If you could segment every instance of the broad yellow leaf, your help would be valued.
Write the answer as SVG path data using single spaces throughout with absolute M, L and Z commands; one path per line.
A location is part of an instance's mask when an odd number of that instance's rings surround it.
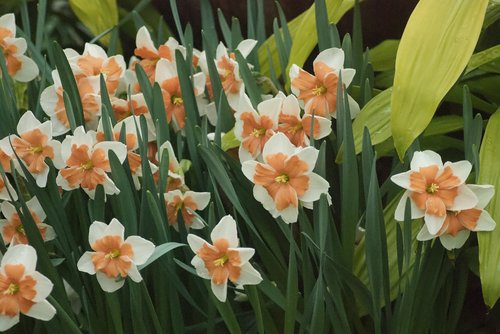
M 400 42 L 401 41 L 393 39 L 389 39 L 382 42 L 369 51 L 369 58 L 372 65 L 374 71 L 384 71 L 393 70 L 395 65 L 395 61 L 398 47 Z
M 311 7 L 288 23 L 288 25 L 292 39 L 292 46 L 287 71 L 293 63 L 302 66 L 316 45 L 318 40 L 316 31 L 315 8 L 314 3 Z M 279 64 L 279 59 L 274 35 L 272 35 L 262 44 L 258 51 L 259 61 L 261 66 L 260 70 L 263 75 L 270 76 L 270 69 L 267 48 L 271 52 L 273 64 L 277 77 L 282 73 Z M 326 4 L 328 11 L 328 18 L 333 23 L 337 23 L 346 12 L 353 7 L 355 0 L 326 0 Z
M 484 301 L 488 306 L 492 307 L 500 297 L 500 194 L 500 125 L 500 108 L 489 120 L 482 143 L 480 153 L 480 163 L 479 184 L 491 184 L 495 186 L 495 195 L 486 209 L 497 223 L 496 229 L 491 232 L 478 232 L 480 275 Z
M 401 159 L 404 155 L 407 149 L 418 135 L 424 130 L 431 120 L 440 102 L 462 73 L 472 54 L 480 33 L 486 10 L 489 0 L 420 0 L 407 23 L 397 52 L 392 100 L 391 126 L 395 147 Z
M 80 20 L 95 36 L 118 24 L 118 9 L 116 0 L 69 0 L 70 6 Z M 103 44 L 107 44 L 110 38 L 109 34 L 100 39 Z
M 465 72 L 466 74 L 480 67 L 481 66 L 499 58 L 500 58 L 500 45 L 496 45 L 492 47 L 477 53 L 472 56 L 467 67 Z

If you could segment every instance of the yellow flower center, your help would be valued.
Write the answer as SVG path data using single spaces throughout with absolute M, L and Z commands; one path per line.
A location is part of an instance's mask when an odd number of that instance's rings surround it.
M 18 225 L 18 227 L 17 225 L 16 230 L 19 234 L 26 235 L 25 230 L 22 224 Z
M 107 253 L 105 257 L 109 259 L 114 259 L 120 256 L 121 254 L 120 255 L 120 250 L 116 249 L 113 250 L 108 253 Z
M 38 154 L 43 152 L 43 148 L 42 145 L 38 145 L 40 146 L 35 146 L 30 148 L 29 150 L 31 154 Z
M 286 174 L 282 174 L 278 176 L 275 179 L 275 180 L 277 183 L 286 184 L 289 180 L 289 176 Z
M 298 123 L 294 126 L 289 129 L 289 133 L 293 135 L 294 134 L 295 134 L 303 128 L 302 126 L 302 122 L 301 124 L 300 122 Z
M 427 193 L 432 194 L 436 193 L 439 189 L 439 185 L 435 184 L 436 183 L 431 183 L 431 184 L 427 186 L 426 191 Z
M 223 254 L 222 256 L 213 261 L 214 265 L 217 267 L 221 267 L 225 265 L 229 260 L 229 256 L 228 258 L 227 254 Z
M 265 128 L 262 128 L 258 129 L 254 129 L 252 132 L 252 134 L 253 136 L 258 138 L 259 137 L 264 136 L 264 135 L 266 131 L 266 129 Z
M 85 170 L 89 170 L 93 168 L 94 166 L 92 161 L 90 160 L 84 163 L 82 163 L 80 167 Z
M 8 287 L 3 293 L 5 295 L 14 295 L 19 292 L 20 288 L 18 284 L 14 283 L 10 283 Z
M 172 99 L 172 104 L 176 106 L 179 106 L 183 104 L 183 99 L 181 97 L 173 96 Z
M 324 94 L 327 90 L 327 88 L 323 85 L 322 85 L 315 87 L 312 91 L 313 95 L 318 96 Z

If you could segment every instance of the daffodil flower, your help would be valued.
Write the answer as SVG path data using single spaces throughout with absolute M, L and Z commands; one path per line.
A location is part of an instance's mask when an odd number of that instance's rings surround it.
M 93 275 L 95 274 L 98 282 L 103 290 L 107 292 L 113 292 L 121 288 L 124 284 L 127 276 L 131 278 L 135 283 L 143 280 L 136 266 L 144 264 L 154 252 L 155 247 L 153 243 L 138 236 L 130 236 L 124 240 L 124 227 L 118 220 L 113 218 L 109 225 L 96 221 L 89 227 L 89 243 L 93 251 L 86 251 L 79 260 L 77 266 L 80 271 Z
M 124 59 L 122 55 L 116 55 L 108 57 L 103 48 L 95 44 L 86 43 L 82 55 L 78 54 L 75 50 L 67 49 L 65 51 L 68 61 L 77 80 L 83 77 L 89 77 L 96 76 L 98 77 L 102 74 L 105 80 L 107 91 L 112 96 L 116 91 L 120 81 L 125 74 L 126 66 Z
M 283 133 L 277 133 L 265 144 L 262 155 L 265 162 L 247 161 L 242 164 L 242 171 L 249 180 L 254 183 L 253 194 L 256 199 L 263 204 L 264 208 L 269 211 L 274 218 L 281 216 L 286 223 L 293 223 L 297 221 L 299 200 L 308 208 L 311 203 L 319 199 L 321 194 L 328 192 L 329 183 L 320 176 L 312 172 L 318 156 L 318 150 L 313 147 L 299 148 L 295 147 Z
M 81 187 L 93 200 L 97 185 L 103 185 L 105 193 L 110 195 L 119 193 L 119 189 L 115 185 L 106 173 L 111 171 L 108 154 L 111 149 L 116 155 L 122 164 L 127 156 L 127 148 L 123 143 L 117 142 L 105 141 L 97 143 L 96 138 L 96 133 L 93 131 L 85 132 L 82 126 L 74 130 L 74 136 L 67 135 L 62 144 L 62 158 L 65 163 L 65 168 L 60 170 L 56 179 L 57 184 L 65 190 L 72 190 Z
M 0 230 L 4 243 L 7 245 L 12 242 L 15 244 L 28 244 L 28 241 L 25 230 L 15 206 L 5 200 L 0 207 L 3 215 L 6 219 L 0 219 Z M 36 225 L 44 241 L 48 241 L 53 240 L 56 236 L 55 232 L 52 226 L 42 223 L 46 219 L 46 215 L 37 198 L 34 197 L 25 203 L 32 218 Z
M 36 271 L 37 254 L 34 248 L 28 245 L 16 245 L 8 248 L 1 261 L 0 270 L 0 331 L 5 331 L 19 322 L 19 314 L 21 313 L 27 316 L 41 320 L 48 321 L 54 317 L 56 310 L 46 299 L 51 293 L 53 286 L 52 282 L 48 278 Z
M 431 234 L 425 223 L 417 236 L 417 240 L 424 241 L 439 237 L 441 243 L 446 249 L 450 250 L 462 247 L 470 236 L 471 231 L 491 231 L 495 229 L 496 224 L 492 217 L 484 209 L 494 195 L 494 187 L 490 185 L 475 185 L 471 184 L 466 186 L 475 194 L 478 199 L 478 203 L 472 208 L 458 211 L 447 211 L 445 220 L 439 231 L 435 234 Z
M 331 132 L 331 122 L 329 119 L 319 116 L 314 115 L 314 122 L 312 115 L 308 114 L 301 116 L 299 103 L 297 99 L 294 95 L 285 96 L 282 92 L 279 92 L 277 97 L 282 99 L 282 107 L 279 114 L 278 123 L 279 123 L 277 131 L 285 134 L 295 146 L 309 146 L 310 143 L 311 129 L 313 138 L 317 140 L 328 136 Z
M 168 223 L 178 230 L 178 214 L 180 213 L 187 228 L 200 229 L 204 227 L 203 222 L 198 219 L 194 214 L 187 210 L 197 211 L 205 209 L 210 200 L 210 192 L 201 192 L 187 191 L 183 193 L 178 189 L 167 192 L 164 195 L 167 213 Z
M 317 56 L 313 63 L 314 76 L 293 63 L 289 73 L 292 93 L 296 95 L 304 108 L 307 114 L 312 114 L 313 110 L 315 115 L 327 118 L 332 117 L 336 118 L 337 91 L 338 91 L 339 78 L 340 74 L 342 78 L 342 83 L 346 88 L 350 85 L 355 74 L 355 69 L 343 69 L 344 59 L 344 50 L 336 48 L 331 48 L 323 51 Z M 352 97 L 348 96 L 348 100 L 351 117 L 354 118 L 359 111 L 359 106 Z
M 259 103 L 257 107 L 258 112 L 254 110 L 248 96 L 244 95 L 241 99 L 235 117 L 236 121 L 234 131 L 235 136 L 241 143 L 239 150 L 239 157 L 241 162 L 260 158 L 263 148 L 269 139 L 274 135 L 278 128 L 278 119 L 282 104 L 281 98 L 273 98 Z
M 58 71 L 54 70 L 52 73 L 54 84 L 45 88 L 40 97 L 40 104 L 43 110 L 50 118 L 53 124 L 53 134 L 56 136 L 62 135 L 70 131 L 70 126 L 64 102 L 63 89 Z M 100 80 L 98 76 L 93 76 L 89 77 L 83 77 L 77 80 L 77 86 L 82 105 L 84 120 L 88 129 L 96 130 L 98 123 L 98 118 L 101 113 L 101 98 L 99 94 L 100 88 Z
M 442 227 L 447 217 L 447 211 L 459 211 L 474 208 L 478 202 L 477 196 L 464 184 L 471 170 L 472 166 L 468 161 L 451 162 L 447 162 L 443 165 L 440 155 L 430 150 L 415 152 L 411 162 L 409 171 L 391 176 L 391 180 L 398 185 L 406 190 L 397 207 L 395 213 L 395 220 L 404 221 L 404 213 L 406 200 L 410 197 L 411 205 L 412 219 L 423 218 L 430 234 L 437 234 Z
M 169 61 L 161 58 L 156 65 L 155 81 L 160 85 L 163 97 L 164 104 L 167 115 L 167 121 L 170 122 L 173 120 L 173 125 L 177 130 L 185 128 L 185 110 L 184 101 L 182 93 L 175 63 Z M 201 71 L 192 76 L 195 97 L 203 94 L 205 87 L 205 76 Z
M 229 215 L 222 217 L 219 223 L 215 226 L 210 235 L 212 244 L 193 234 L 188 234 L 187 240 L 190 247 L 196 255 L 192 260 L 191 263 L 195 268 L 198 275 L 203 278 L 211 280 L 211 287 L 214 294 L 219 301 L 225 302 L 227 297 L 227 286 L 228 280 L 237 285 L 253 285 L 258 284 L 263 280 L 260 274 L 249 262 L 250 258 L 254 255 L 255 251 L 253 248 L 247 248 L 239 247 L 239 240 L 237 236 L 236 221 Z
M 52 139 L 52 121 L 47 121 L 42 123 L 35 117 L 31 111 L 28 111 L 23 114 L 18 123 L 17 128 L 18 135 L 10 135 L 10 143 L 4 141 L 0 142 L 0 148 L 4 151 L 10 151 L 9 146 L 12 145 L 13 150 L 26 166 L 31 175 L 35 178 L 36 182 L 39 187 L 45 187 L 47 182 L 47 178 L 49 171 L 49 167 L 45 162 L 46 158 L 50 158 L 56 168 L 60 168 L 64 166 L 61 156 L 61 144 L 59 141 Z M 22 175 L 24 175 L 22 168 L 17 168 Z M 11 158 L 14 154 L 12 151 Z
M 39 73 L 39 69 L 33 60 L 24 55 L 27 49 L 27 44 L 25 38 L 16 38 L 16 26 L 14 14 L 10 13 L 0 17 L 0 50 L 3 54 L 5 59 L 8 73 L 13 79 L 22 82 L 28 82 L 34 79 Z

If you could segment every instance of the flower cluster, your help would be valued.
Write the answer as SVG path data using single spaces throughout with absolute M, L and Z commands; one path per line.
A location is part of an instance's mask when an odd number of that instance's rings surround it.
M 439 237 L 443 246 L 449 250 L 462 247 L 468 239 L 471 231 L 490 231 L 494 229 L 496 224 L 487 211 L 483 210 L 494 195 L 494 186 L 488 185 L 464 184 L 471 170 L 472 166 L 468 161 L 450 162 L 443 163 L 439 154 L 432 151 L 415 152 L 411 162 L 409 171 L 391 176 L 391 180 L 398 185 L 406 190 L 396 209 L 395 218 L 400 221 L 404 220 L 405 205 L 409 197 L 411 205 L 411 219 L 424 218 L 425 223 L 416 239 L 423 241 Z

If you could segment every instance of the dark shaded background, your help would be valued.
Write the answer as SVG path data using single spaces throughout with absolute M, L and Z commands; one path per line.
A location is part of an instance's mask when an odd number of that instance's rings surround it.
M 365 0 L 360 3 L 364 41 L 364 46 L 372 48 L 383 40 L 391 38 L 400 38 L 409 17 L 418 0 Z M 200 14 L 200 0 L 183 0 L 178 2 L 179 15 L 183 23 L 191 22 L 195 35 L 195 46 L 200 47 L 201 16 Z M 239 18 L 244 36 L 247 24 L 246 0 L 209 0 L 215 10 L 220 7 L 228 21 L 234 16 Z M 314 0 L 279 0 L 288 21 L 292 19 L 311 6 Z M 266 24 L 266 33 L 271 34 L 273 19 L 278 16 L 274 0 L 264 0 Z M 154 4 L 164 16 L 169 27 L 175 27 L 168 0 L 155 0 Z M 338 27 L 341 37 L 344 33 L 352 32 L 352 11 L 349 11 L 339 23 Z

